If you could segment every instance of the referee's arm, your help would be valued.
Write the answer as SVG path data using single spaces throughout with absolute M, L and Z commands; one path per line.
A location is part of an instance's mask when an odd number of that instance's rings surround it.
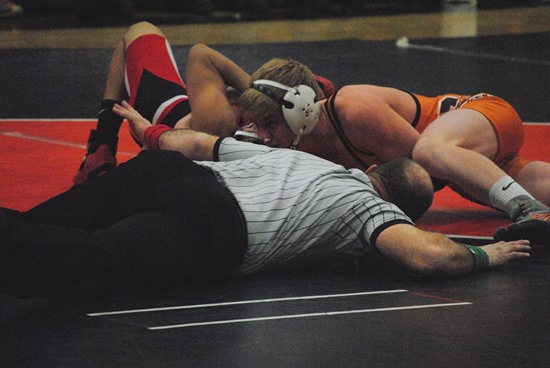
M 529 257 L 530 246 L 528 241 L 522 240 L 507 242 L 500 242 L 479 247 L 469 246 L 455 242 L 442 234 L 424 231 L 410 224 L 399 223 L 388 227 L 380 232 L 375 241 L 375 245 L 379 252 L 383 255 L 412 271 L 421 274 L 436 276 L 455 276 L 485 269 L 502 266 L 515 259 Z

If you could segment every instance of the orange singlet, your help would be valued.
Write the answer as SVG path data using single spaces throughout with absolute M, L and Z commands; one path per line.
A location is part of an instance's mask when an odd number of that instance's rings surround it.
M 468 108 L 479 112 L 485 116 L 492 125 L 496 133 L 498 142 L 497 156 L 493 158 L 494 162 L 512 177 L 516 177 L 518 172 L 530 161 L 520 156 L 519 151 L 522 146 L 524 138 L 524 131 L 522 121 L 515 109 L 507 102 L 499 97 L 484 93 L 471 96 L 452 94 L 441 95 L 434 97 L 428 97 L 416 94 L 411 94 L 418 104 L 420 111 L 417 121 L 412 123 L 419 132 L 423 132 L 425 128 L 441 115 L 449 111 L 461 108 Z

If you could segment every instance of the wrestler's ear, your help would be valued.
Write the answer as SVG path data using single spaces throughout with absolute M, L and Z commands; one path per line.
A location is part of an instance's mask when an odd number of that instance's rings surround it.
M 374 164 L 370 166 L 365 170 L 365 173 L 369 173 L 372 172 L 378 168 L 378 165 L 376 164 Z

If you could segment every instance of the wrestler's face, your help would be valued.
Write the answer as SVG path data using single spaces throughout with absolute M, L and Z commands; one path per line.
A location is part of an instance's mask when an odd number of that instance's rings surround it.
M 295 136 L 290 129 L 283 116 L 281 111 L 270 116 L 266 119 L 255 121 L 257 128 L 257 133 L 260 139 L 260 143 L 264 144 L 271 147 L 288 148 L 291 146 L 295 138 Z

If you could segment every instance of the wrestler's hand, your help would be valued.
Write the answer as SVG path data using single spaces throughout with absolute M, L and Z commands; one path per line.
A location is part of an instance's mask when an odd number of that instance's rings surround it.
M 530 256 L 529 252 L 531 249 L 529 240 L 514 240 L 516 241 L 505 242 L 501 241 L 496 243 L 489 244 L 481 247 L 487 254 L 489 259 L 489 267 L 498 267 L 506 264 L 515 259 L 526 258 Z
M 112 110 L 114 113 L 128 121 L 130 129 L 135 138 L 142 142 L 143 142 L 143 137 L 146 129 L 152 125 L 148 120 L 144 118 L 129 104 L 125 101 L 122 101 L 122 105 L 118 104 L 115 104 Z

